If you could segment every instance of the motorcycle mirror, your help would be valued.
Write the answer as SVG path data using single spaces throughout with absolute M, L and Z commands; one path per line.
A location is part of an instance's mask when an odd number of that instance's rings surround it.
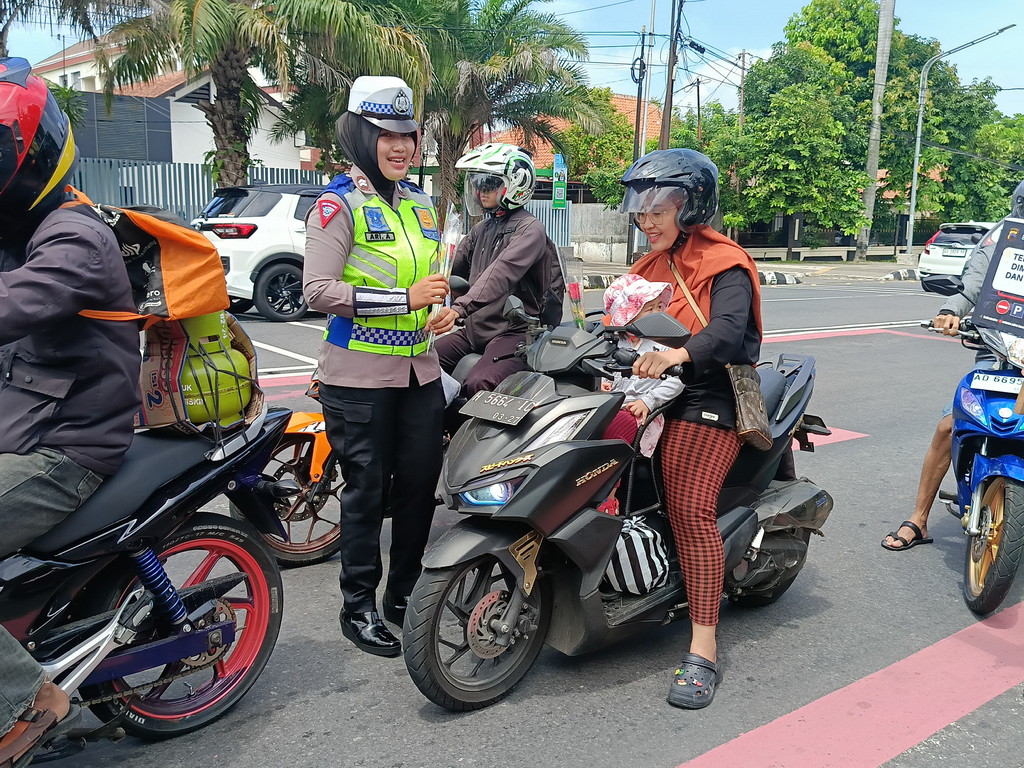
M 503 315 L 507 320 L 517 320 L 528 323 L 536 318 L 531 318 L 526 312 L 523 302 L 519 297 L 512 295 L 507 298 L 504 306 Z
M 649 339 L 665 346 L 676 348 L 680 347 L 688 341 L 692 334 L 689 329 L 669 314 L 662 312 L 645 315 L 635 320 L 623 328 L 608 328 L 608 330 L 623 330 L 636 336 Z
M 451 294 L 454 298 L 458 298 L 466 294 L 470 290 L 470 285 L 469 281 L 462 277 L 453 275 L 449 279 L 449 286 Z
M 962 279 L 958 276 L 952 275 L 939 274 L 921 277 L 922 286 L 925 291 L 934 293 L 945 296 L 950 296 L 963 293 L 964 285 Z

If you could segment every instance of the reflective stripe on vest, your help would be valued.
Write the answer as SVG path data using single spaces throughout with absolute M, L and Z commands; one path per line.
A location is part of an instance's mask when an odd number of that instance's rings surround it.
M 353 248 L 347 259 L 342 279 L 350 285 L 389 289 L 406 289 L 425 276 L 437 271 L 440 239 L 436 214 L 429 197 L 401 186 L 398 210 L 393 209 L 375 195 L 369 196 L 355 188 L 341 195 L 353 217 Z M 430 311 L 425 308 L 407 314 L 349 318 L 330 316 L 324 338 L 329 343 L 351 350 L 406 357 L 422 354 L 427 350 L 428 335 L 424 330 Z

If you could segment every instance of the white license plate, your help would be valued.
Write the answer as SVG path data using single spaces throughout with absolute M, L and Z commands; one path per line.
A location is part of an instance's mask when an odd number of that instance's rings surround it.
M 967 251 L 960 249 L 954 249 L 947 248 L 942 251 L 944 257 L 960 258 L 964 257 L 967 253 Z
M 984 373 L 974 373 L 971 384 L 972 388 L 1015 394 L 1019 393 L 1022 387 L 1023 378 L 1018 377 Z

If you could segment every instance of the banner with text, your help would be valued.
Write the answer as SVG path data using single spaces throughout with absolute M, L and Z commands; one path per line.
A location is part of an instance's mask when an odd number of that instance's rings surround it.
M 999 239 L 996 244 L 985 281 L 982 286 L 973 317 L 975 325 L 1006 332 L 1019 336 L 1024 336 L 1024 220 L 1006 218 Z
M 562 209 L 566 208 L 567 195 L 566 196 L 567 184 L 567 166 L 563 157 L 561 154 L 554 154 L 553 170 L 552 209 Z

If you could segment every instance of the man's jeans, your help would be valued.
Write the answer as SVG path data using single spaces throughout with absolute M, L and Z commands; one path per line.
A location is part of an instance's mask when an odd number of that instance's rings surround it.
M 54 527 L 79 506 L 99 487 L 102 477 L 53 450 L 43 448 L 24 455 L 0 454 L 0 558 L 10 554 Z M 7 733 L 21 713 L 30 705 L 44 680 L 44 670 L 5 629 L 0 628 L 0 735 Z

